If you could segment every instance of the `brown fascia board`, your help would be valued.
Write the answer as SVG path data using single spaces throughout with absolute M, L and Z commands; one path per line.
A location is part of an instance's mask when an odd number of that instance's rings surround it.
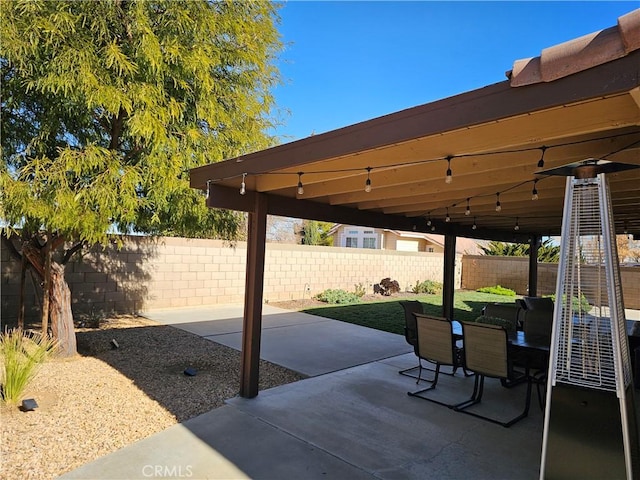
M 369 227 L 427 234 L 432 232 L 427 226 L 425 220 L 418 217 L 412 218 L 399 215 L 390 215 L 377 212 L 366 211 L 340 206 L 336 206 L 300 199 L 295 200 L 287 197 L 247 191 L 245 195 L 240 195 L 238 189 L 219 185 L 211 185 L 207 206 L 211 208 L 218 208 L 249 212 L 254 212 L 259 198 L 266 199 L 267 205 L 267 214 L 281 216 L 331 222 L 347 225 L 357 225 Z M 529 235 L 526 231 L 516 234 L 511 230 L 496 230 L 480 228 L 476 230 L 463 226 L 434 221 L 436 228 L 436 234 L 445 234 L 450 233 L 459 236 L 488 240 L 493 240 L 526 243 Z
M 305 164 L 365 151 L 436 134 L 559 106 L 626 92 L 640 85 L 640 49 L 624 57 L 548 83 L 540 83 L 522 87 L 512 88 L 507 81 L 342 128 L 224 161 L 196 168 L 190 171 L 190 184 L 192 188 L 204 189 L 208 179 L 214 181 L 241 176 L 243 173 L 256 174 L 287 168 L 301 167 Z

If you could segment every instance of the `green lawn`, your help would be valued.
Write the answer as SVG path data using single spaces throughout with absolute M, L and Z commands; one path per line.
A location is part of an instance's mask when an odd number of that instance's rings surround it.
M 425 313 L 438 316 L 442 316 L 442 295 L 417 295 L 411 298 L 406 297 L 394 300 L 342 305 L 330 305 L 302 310 L 303 312 L 398 334 L 404 334 L 404 313 L 399 301 L 404 300 L 416 300 L 422 302 Z M 498 302 L 513 303 L 515 299 L 514 297 L 483 293 L 472 291 L 460 291 L 455 293 L 454 310 L 454 320 L 472 320 L 479 316 L 483 307 L 488 303 Z

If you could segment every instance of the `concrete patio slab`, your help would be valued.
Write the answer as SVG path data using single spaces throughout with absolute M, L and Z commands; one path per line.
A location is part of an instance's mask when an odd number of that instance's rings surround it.
M 408 345 L 402 336 L 303 313 L 290 311 L 266 305 L 263 309 L 263 316 L 261 346 L 261 358 L 307 376 L 315 376 L 374 361 L 399 355 L 412 351 L 412 347 Z M 193 308 L 162 310 L 146 312 L 144 316 L 161 323 L 185 330 L 237 350 L 241 350 L 242 334 L 242 306 L 213 306 L 205 308 Z

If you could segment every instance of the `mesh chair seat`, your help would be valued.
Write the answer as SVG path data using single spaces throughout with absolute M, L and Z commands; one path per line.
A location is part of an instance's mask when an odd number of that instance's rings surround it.
M 510 355 L 507 332 L 503 327 L 495 325 L 463 322 L 464 350 L 465 367 L 476 374 L 473 392 L 469 400 L 455 406 L 455 410 L 507 427 L 512 425 L 528 415 L 531 393 L 531 380 L 528 369 L 521 375 L 514 371 Z M 507 421 L 502 421 L 466 409 L 481 402 L 483 395 L 485 377 L 496 378 L 503 380 L 514 381 L 518 380 L 518 374 L 527 384 L 526 398 L 524 411 L 515 417 Z

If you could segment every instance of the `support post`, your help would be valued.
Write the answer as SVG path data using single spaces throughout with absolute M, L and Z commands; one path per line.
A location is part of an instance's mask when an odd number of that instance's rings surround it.
M 528 284 L 528 295 L 533 297 L 537 296 L 538 271 L 538 252 L 540 244 L 540 236 L 536 235 L 532 235 L 529 242 L 529 261 Z
M 252 398 L 258 395 L 261 332 L 264 274 L 267 210 L 267 197 L 262 194 L 256 194 L 254 207 L 253 211 L 249 213 L 245 291 L 242 342 L 242 357 L 240 397 Z
M 453 321 L 454 305 L 455 277 L 456 243 L 456 236 L 453 234 L 445 234 L 444 251 L 444 264 L 443 287 L 443 317 Z

